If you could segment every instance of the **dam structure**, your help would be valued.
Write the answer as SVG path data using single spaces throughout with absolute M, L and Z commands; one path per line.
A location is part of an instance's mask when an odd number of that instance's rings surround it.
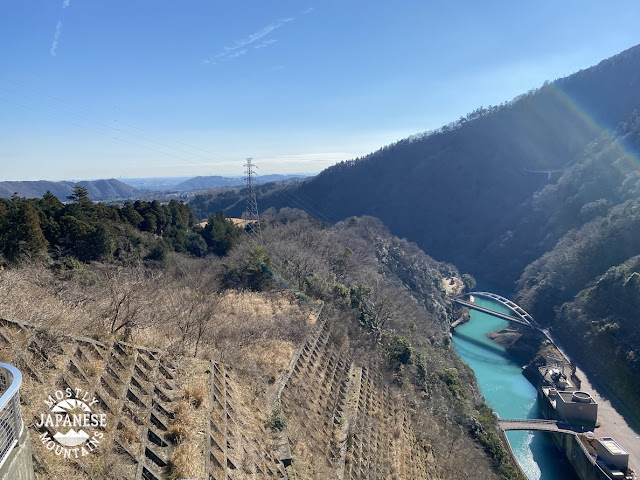
M 565 372 L 565 365 L 571 365 L 565 358 L 545 358 L 544 365 L 526 367 L 523 372 L 528 380 L 535 386 L 543 418 L 537 419 L 498 419 L 499 437 L 506 443 L 507 450 L 512 451 L 504 432 L 518 430 L 547 432 L 552 438 L 554 442 L 564 453 L 575 472 L 581 480 L 602 480 L 611 479 L 632 480 L 637 478 L 636 473 L 629 466 L 629 452 L 610 435 L 596 436 L 600 428 L 598 417 L 598 404 L 589 392 L 580 390 L 581 380 L 576 376 L 574 368 L 570 368 L 569 376 Z M 464 307 L 473 309 L 500 318 L 529 329 L 540 331 L 555 345 L 546 330 L 542 329 L 527 312 L 509 299 L 487 292 L 470 292 L 452 297 L 452 301 Z M 490 300 L 508 308 L 511 314 L 494 311 L 489 307 L 475 304 L 476 297 Z M 458 325 L 460 321 L 452 323 L 452 329 Z

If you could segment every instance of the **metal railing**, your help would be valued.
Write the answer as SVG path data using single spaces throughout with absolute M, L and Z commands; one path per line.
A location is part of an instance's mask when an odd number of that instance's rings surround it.
M 500 423 L 501 422 L 522 423 L 526 423 L 549 424 L 554 424 L 563 423 L 556 420 L 546 419 L 525 419 L 519 418 L 507 419 L 499 418 Z
M 21 414 L 19 390 L 22 380 L 22 375 L 18 369 L 8 364 L 0 363 L 0 468 L 13 448 L 20 440 L 24 427 Z

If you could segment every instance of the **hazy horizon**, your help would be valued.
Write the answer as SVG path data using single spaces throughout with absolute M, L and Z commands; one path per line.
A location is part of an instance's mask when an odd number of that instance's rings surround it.
M 239 174 L 203 175 L 188 176 L 190 175 L 163 176 L 143 177 L 113 177 L 113 176 L 90 178 L 64 178 L 57 180 L 51 180 L 42 178 L 30 180 L 16 179 L 0 180 L 0 182 L 38 182 L 42 181 L 53 182 L 74 182 L 72 183 L 105 180 L 117 180 L 123 183 L 128 183 L 125 181 L 162 180 L 179 180 L 183 181 L 198 178 L 214 177 L 235 178 L 243 178 L 245 174 L 241 173 Z M 289 173 L 283 174 L 277 172 L 262 176 L 276 175 L 310 177 L 317 175 L 320 172 L 312 173 Z M 259 182 L 261 175 L 256 175 L 254 178 Z

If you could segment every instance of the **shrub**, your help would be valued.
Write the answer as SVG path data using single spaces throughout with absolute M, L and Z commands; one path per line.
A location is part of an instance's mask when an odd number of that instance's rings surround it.
M 274 408 L 269 421 L 269 425 L 273 432 L 280 432 L 284 430 L 287 425 L 287 421 L 284 415 L 280 406 Z

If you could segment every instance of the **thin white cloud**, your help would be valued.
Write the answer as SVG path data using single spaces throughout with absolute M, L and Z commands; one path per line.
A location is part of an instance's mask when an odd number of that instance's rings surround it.
M 254 48 L 258 49 L 266 47 L 278 41 L 274 39 L 263 39 L 267 36 L 284 25 L 294 20 L 293 16 L 276 21 L 268 25 L 244 38 L 235 41 L 234 45 L 225 47 L 217 55 L 203 63 L 216 63 L 215 60 L 227 60 L 239 57 L 248 53 L 250 48 Z
M 253 47 L 257 49 L 266 47 L 272 44 L 277 42 L 277 40 L 273 39 L 266 39 L 268 40 L 264 40 L 256 45 Z
M 315 9 L 314 7 L 310 7 L 306 9 L 301 13 L 304 15 L 308 14 L 314 11 Z
M 54 36 L 50 49 L 50 55 L 55 57 L 56 55 L 57 50 L 58 46 L 58 42 L 62 31 L 62 22 L 58 21 L 54 35 Z
M 65 9 L 63 8 L 68 8 L 70 6 L 71 0 L 63 0 L 62 8 Z
M 236 58 L 245 54 L 248 52 L 248 49 L 243 49 L 239 50 L 231 52 L 227 55 L 226 54 L 226 58 L 233 59 L 231 58 Z

